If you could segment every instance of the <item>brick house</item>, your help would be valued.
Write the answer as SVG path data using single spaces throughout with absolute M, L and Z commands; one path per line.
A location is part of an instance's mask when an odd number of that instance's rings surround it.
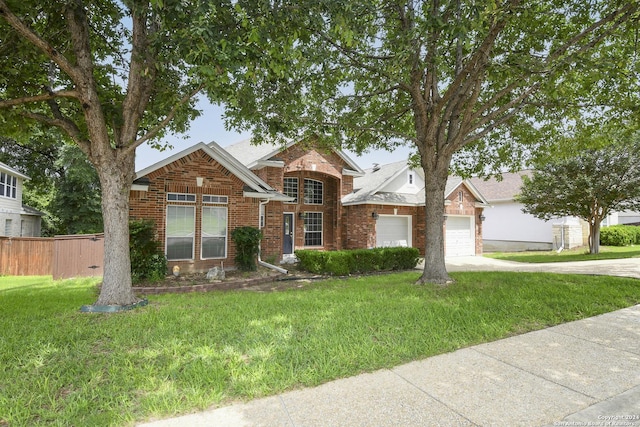
M 170 266 L 177 265 L 188 271 L 201 271 L 214 266 L 234 267 L 235 252 L 229 233 L 237 226 L 253 226 L 262 228 L 261 259 L 274 264 L 292 259 L 295 249 L 333 250 L 398 245 L 414 246 L 424 251 L 424 187 L 421 175 L 402 162 L 365 171 L 340 150 L 325 151 L 306 143 L 290 143 L 285 146 L 263 144 L 255 147 L 247 140 L 223 148 L 215 144 L 197 144 L 139 172 L 132 188 L 130 212 L 132 219 L 152 219 L 156 223 L 158 238 L 163 244 Z M 480 215 L 486 202 L 469 182 L 452 178 L 447 188 L 447 243 L 450 254 L 479 254 L 482 250 Z M 474 250 L 464 246 L 470 241 Z

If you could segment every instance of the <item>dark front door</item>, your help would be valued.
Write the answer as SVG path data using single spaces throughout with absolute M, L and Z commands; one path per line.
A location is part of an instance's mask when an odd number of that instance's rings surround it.
M 283 255 L 289 255 L 293 254 L 294 230 L 294 217 L 293 213 L 283 213 Z

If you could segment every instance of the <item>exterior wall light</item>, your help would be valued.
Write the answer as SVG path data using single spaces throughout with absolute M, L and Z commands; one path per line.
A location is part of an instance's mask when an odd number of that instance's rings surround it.
M 372 212 L 371 216 L 374 220 L 378 220 L 379 219 L 379 215 L 378 213 L 374 211 L 375 212 Z
M 480 214 L 479 216 L 479 220 L 482 222 L 484 222 L 486 218 L 483 214 Z

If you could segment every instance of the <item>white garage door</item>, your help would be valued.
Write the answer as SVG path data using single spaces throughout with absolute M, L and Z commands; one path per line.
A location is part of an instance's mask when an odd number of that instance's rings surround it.
M 376 223 L 376 247 L 384 247 L 411 246 L 410 232 L 411 228 L 411 218 L 402 216 L 382 216 L 381 214 Z
M 446 223 L 446 241 L 445 256 L 464 256 L 475 255 L 475 242 L 471 218 L 462 216 L 458 217 L 454 216 L 448 216 Z

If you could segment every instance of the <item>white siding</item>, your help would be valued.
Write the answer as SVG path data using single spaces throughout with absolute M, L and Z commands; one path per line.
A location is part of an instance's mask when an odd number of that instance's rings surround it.
M 529 214 L 523 213 L 521 210 L 522 205 L 514 202 L 492 202 L 492 207 L 484 209 L 485 220 L 482 225 L 482 236 L 484 240 L 493 240 L 521 242 L 533 242 L 552 243 L 553 239 L 552 223 L 556 220 L 544 221 L 539 219 Z

